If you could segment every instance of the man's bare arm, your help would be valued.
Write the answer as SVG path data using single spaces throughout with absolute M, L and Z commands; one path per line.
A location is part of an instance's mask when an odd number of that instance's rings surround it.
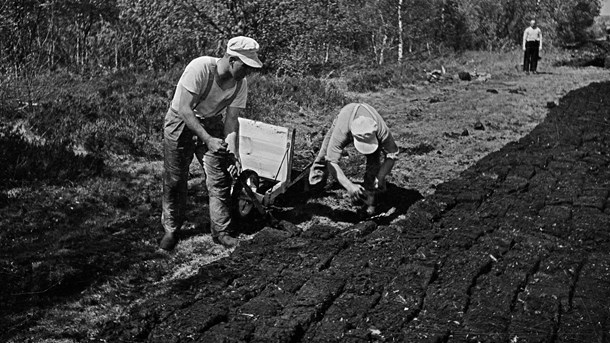
M 242 108 L 228 107 L 227 110 L 227 115 L 225 120 L 224 133 L 226 138 L 225 140 L 228 145 L 228 151 L 235 154 L 236 158 L 239 158 L 239 123 L 238 118 L 242 111 Z
M 241 173 L 241 162 L 239 152 L 239 120 L 238 122 L 239 114 L 242 112 L 242 108 L 228 107 L 226 113 L 226 115 L 224 127 L 225 141 L 227 145 L 227 151 L 233 154 L 236 160 L 235 166 L 229 166 L 229 171 L 233 177 L 237 175 L 237 174 Z
M 360 197 L 364 195 L 365 189 L 361 185 L 357 185 L 350 181 L 344 173 L 340 167 L 337 162 L 329 162 L 330 170 L 331 173 L 338 181 L 347 191 L 351 196 L 358 196 Z

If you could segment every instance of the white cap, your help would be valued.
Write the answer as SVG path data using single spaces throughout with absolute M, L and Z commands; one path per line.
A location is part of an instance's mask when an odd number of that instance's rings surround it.
M 362 115 L 357 117 L 352 121 L 350 130 L 354 139 L 354 146 L 359 152 L 366 155 L 375 152 L 378 147 L 377 131 L 378 127 L 376 121 L 368 116 Z
M 263 64 L 259 59 L 257 53 L 259 49 L 259 45 L 254 39 L 247 37 L 242 36 L 238 36 L 230 39 L 227 45 L 227 54 L 231 56 L 235 56 L 240 58 L 242 62 L 251 67 L 256 68 L 261 68 Z

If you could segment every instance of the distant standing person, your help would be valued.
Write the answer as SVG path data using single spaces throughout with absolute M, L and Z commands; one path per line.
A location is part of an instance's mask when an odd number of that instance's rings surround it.
M 320 150 L 310 170 L 309 179 L 310 185 L 316 187 L 325 182 L 329 171 L 354 199 L 366 199 L 368 195 L 386 191 L 386 177 L 391 171 L 398 156 L 399 150 L 389 129 L 382 117 L 372 106 L 362 103 L 350 103 L 342 108 L 325 137 Z M 366 169 L 362 185 L 354 183 L 348 179 L 339 165 L 339 160 L 345 147 L 352 142 L 356 150 L 366 157 Z M 370 207 L 375 205 L 369 199 L 366 203 Z
M 246 76 L 252 68 L 261 68 L 262 64 L 258 57 L 259 44 L 251 38 L 241 36 L 232 38 L 228 41 L 226 53 L 222 58 L 203 56 L 192 60 L 185 69 L 179 81 L 164 123 L 164 163 L 162 213 L 161 219 L 165 234 L 160 243 L 160 247 L 165 250 L 172 250 L 178 242 L 177 233 L 185 220 L 185 213 L 189 167 L 195 154 L 206 173 L 206 185 L 209 197 L 209 211 L 212 235 L 215 242 L 228 246 L 234 246 L 239 242 L 228 233 L 231 224 L 230 205 L 230 189 L 233 179 L 240 171 L 238 138 L 239 132 L 238 116 L 246 106 L 248 87 Z
M 524 32 L 522 45 L 524 52 L 524 58 L 523 69 L 528 75 L 531 71 L 533 74 L 537 74 L 537 66 L 539 58 L 539 52 L 542 48 L 542 36 L 540 28 L 536 24 L 536 20 L 531 20 L 530 25 Z

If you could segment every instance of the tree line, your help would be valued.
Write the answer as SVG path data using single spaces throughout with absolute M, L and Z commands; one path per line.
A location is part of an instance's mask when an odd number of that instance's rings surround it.
M 475 49 L 495 50 L 511 48 L 520 43 L 523 30 L 531 19 L 537 18 L 547 44 L 559 46 L 588 39 L 588 30 L 602 6 L 599 0 L 215 0 L 3 0 L 0 4 L 0 73 L 66 68 L 75 71 L 133 68 L 164 70 L 204 54 L 221 56 L 226 39 L 238 35 L 247 35 L 255 38 L 262 46 L 261 52 L 267 71 L 297 75 L 310 74 L 330 66 L 342 66 L 354 64 L 384 64 L 420 54 L 435 54 L 441 51 Z

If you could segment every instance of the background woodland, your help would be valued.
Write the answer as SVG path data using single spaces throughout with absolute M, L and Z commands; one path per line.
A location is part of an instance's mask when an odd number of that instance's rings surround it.
M 0 7 L 0 73 L 14 73 L 65 68 L 76 72 L 124 69 L 167 70 L 200 55 L 221 55 L 227 38 L 238 35 L 252 36 L 261 43 L 266 70 L 279 75 L 316 75 L 345 66 L 392 63 L 419 54 L 437 55 L 443 51 L 484 50 L 499 50 L 511 48 L 520 43 L 523 31 L 533 17 L 538 20 L 547 45 L 561 46 L 587 40 L 596 30 L 591 28 L 600 9 L 600 0 L 299 0 L 70 0 L 3 0 Z

